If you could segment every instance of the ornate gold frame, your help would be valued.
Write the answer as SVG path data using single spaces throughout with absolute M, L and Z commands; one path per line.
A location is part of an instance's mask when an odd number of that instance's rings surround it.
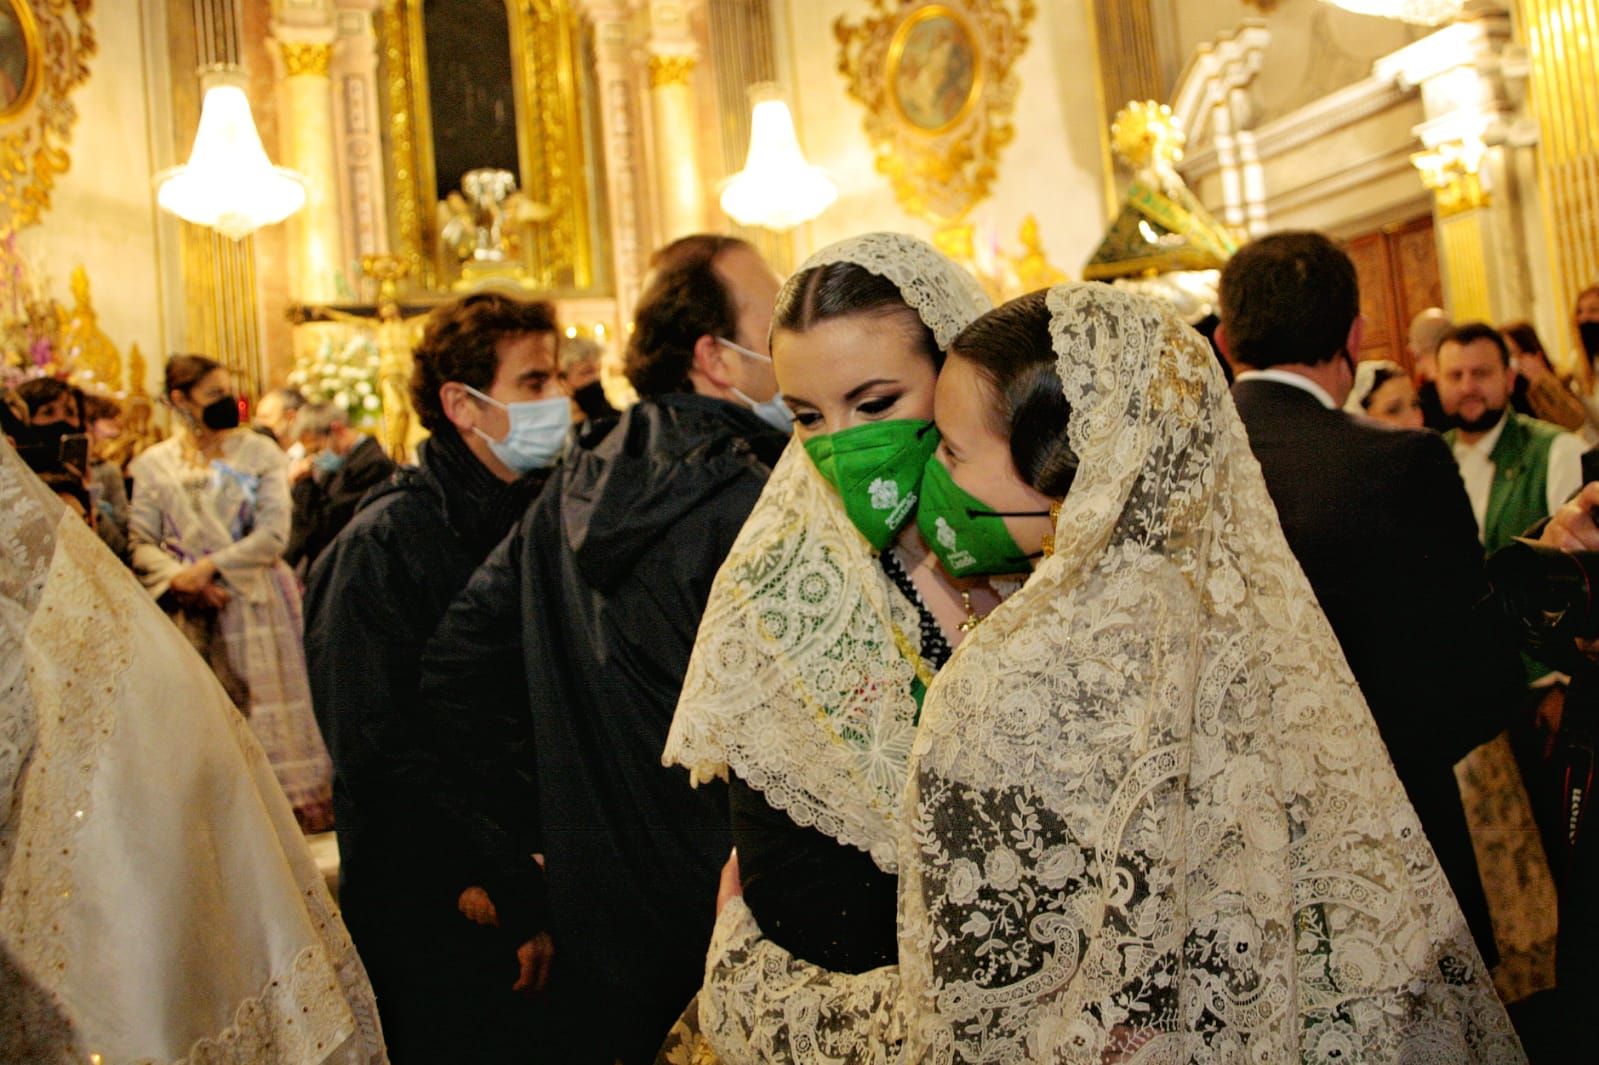
M 589 185 L 580 84 L 580 29 L 574 0 L 506 0 L 518 123 L 518 151 L 523 193 L 555 210 L 550 219 L 536 228 L 524 251 L 529 283 L 543 290 L 589 292 L 596 286 L 598 257 L 590 223 L 600 210 Z M 423 0 L 385 0 L 380 27 L 387 77 L 396 249 L 411 278 L 427 290 L 441 290 L 448 282 L 438 251 L 433 146 L 427 64 L 423 45 Z
M 29 56 L 27 78 L 16 102 L 0 114 L 0 239 L 37 222 L 48 207 L 55 178 L 67 170 L 71 162 L 66 147 L 77 112 L 67 97 L 88 78 L 88 61 L 97 49 L 89 19 L 93 0 L 6 0 L 17 14 Z
M 999 153 L 1015 134 L 1010 120 L 1019 86 L 1012 69 L 1028 44 L 1027 28 L 1037 11 L 1033 0 L 957 0 L 870 0 L 871 14 L 856 24 L 840 16 L 833 25 L 840 48 L 836 67 L 846 80 L 848 94 L 865 107 L 864 128 L 875 149 L 877 169 L 889 178 L 899 203 L 909 212 L 943 225 L 957 221 L 988 195 L 995 177 Z M 950 18 L 961 26 L 973 46 L 973 83 L 958 113 L 943 126 L 930 130 L 909 121 L 893 85 L 908 35 L 917 24 L 936 17 Z

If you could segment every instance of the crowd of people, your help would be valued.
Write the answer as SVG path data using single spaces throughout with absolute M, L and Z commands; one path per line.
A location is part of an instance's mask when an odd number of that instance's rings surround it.
M 1409 334 L 1412 365 L 1359 358 L 1366 328 L 1351 260 L 1323 235 L 1298 231 L 1246 244 L 1222 271 L 1217 322 L 1203 337 L 1164 306 L 1106 285 L 1062 285 L 993 307 L 971 275 L 923 240 L 874 232 L 825 247 L 784 281 L 743 240 L 696 234 L 656 252 L 627 337 L 622 369 L 638 400 L 620 412 L 605 398 L 596 345 L 562 339 L 553 305 L 480 292 L 439 306 L 415 349 L 410 401 L 429 435 L 401 467 L 340 408 L 279 388 L 247 412 L 225 367 L 202 355 L 174 355 L 164 369 L 170 436 L 129 458 L 115 402 L 50 377 L 27 381 L 1 406 L 15 451 L 100 541 L 133 574 L 214 677 L 192 712 L 229 704 L 254 737 L 302 831 L 337 834 L 341 923 L 320 950 L 358 954 L 393 1061 L 1471 1061 L 1557 1060 L 1598 986 L 1594 860 L 1580 805 L 1592 767 L 1586 643 L 1553 657 L 1526 645 L 1489 582 L 1484 556 L 1529 535 L 1565 552 L 1599 549 L 1599 487 L 1583 456 L 1599 439 L 1599 286 L 1578 298 L 1574 376 L 1562 379 L 1533 328 L 1418 315 Z M 382 1056 L 351 963 L 334 961 L 347 1038 Z

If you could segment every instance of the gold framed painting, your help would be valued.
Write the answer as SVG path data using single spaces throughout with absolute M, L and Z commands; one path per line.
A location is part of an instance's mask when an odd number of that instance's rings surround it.
M 841 17 L 833 25 L 840 47 L 837 70 L 846 78 L 848 94 L 865 107 L 864 129 L 873 144 L 877 169 L 886 175 L 905 210 L 944 225 L 957 220 L 990 193 L 1000 151 L 1015 135 L 1010 119 L 1019 85 L 1013 68 L 1028 44 L 1027 28 L 1037 11 L 1032 0 L 871 0 L 871 15 L 857 23 Z
M 39 90 L 42 53 L 37 22 L 27 0 L 0 0 L 0 122 L 24 111 L 31 103 Z
M 48 207 L 55 178 L 66 171 L 70 161 L 66 148 L 77 114 L 67 96 L 88 77 L 88 61 L 96 48 L 89 22 L 91 0 L 0 0 L 0 239 L 38 221 Z

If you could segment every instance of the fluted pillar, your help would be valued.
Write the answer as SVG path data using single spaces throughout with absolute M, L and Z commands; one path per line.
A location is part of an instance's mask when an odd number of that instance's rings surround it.
M 694 71 L 697 65 L 697 49 L 689 26 L 686 6 L 678 0 L 652 0 L 649 8 L 651 27 L 648 66 L 651 110 L 656 159 L 655 182 L 658 191 L 659 235 L 663 242 L 705 229 L 704 191 L 698 147 L 698 126 L 693 90 Z
M 294 298 L 305 303 L 330 303 L 353 293 L 343 272 L 346 259 L 339 201 L 331 77 L 335 32 L 331 25 L 314 29 L 277 23 L 272 27 L 282 58 L 281 100 L 283 105 L 281 128 L 287 165 L 307 178 L 307 206 L 290 224 L 291 282 Z

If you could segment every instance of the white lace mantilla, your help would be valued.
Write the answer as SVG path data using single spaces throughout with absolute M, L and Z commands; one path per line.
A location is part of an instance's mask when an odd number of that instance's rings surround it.
M 381 1062 L 386 1060 L 373 997 L 365 973 L 261 749 L 203 661 L 129 573 L 23 465 L 8 444 L 0 446 L 0 757 L 0 996 L 27 995 L 26 1009 L 0 1009 L 0 1060 L 18 1060 L 23 1048 L 68 1044 L 108 1062 L 259 1063 Z
M 901 233 L 875 232 L 849 238 L 820 249 L 801 264 L 796 277 L 811 269 L 839 262 L 852 263 L 892 282 L 908 306 L 915 310 L 933 334 L 940 349 L 946 351 L 958 333 L 993 305 L 973 275 L 926 242 Z
M 885 872 L 896 869 L 897 812 L 918 710 L 910 689 L 916 671 L 901 647 L 921 655 L 918 611 L 888 578 L 798 440 L 786 449 L 713 584 L 665 749 L 663 763 L 687 766 L 698 783 L 732 771 L 795 821 L 869 853 Z
M 1060 286 L 1047 299 L 1080 471 L 1057 521 L 1056 554 L 964 641 L 931 689 L 911 759 L 902 826 L 900 966 L 849 978 L 798 962 L 761 937 L 746 907 L 724 908 L 708 961 L 699 1022 L 724 1061 L 1307 1063 L 1524 1062 L 1522 1052 L 1327 621 L 1288 546 L 1211 352 L 1167 310 L 1105 286 Z
M 897 870 L 897 816 L 917 710 L 910 688 L 913 676 L 931 682 L 931 669 L 921 663 L 919 613 L 887 576 L 843 509 L 836 491 L 821 478 L 798 440 L 788 446 L 716 578 L 700 627 L 662 762 L 685 765 L 697 783 L 732 771 L 795 821 L 866 852 L 887 873 Z M 943 346 L 991 305 L 973 277 L 926 242 L 899 233 L 872 233 L 836 242 L 807 259 L 789 283 L 794 285 L 809 270 L 839 261 L 853 263 L 892 282 Z

